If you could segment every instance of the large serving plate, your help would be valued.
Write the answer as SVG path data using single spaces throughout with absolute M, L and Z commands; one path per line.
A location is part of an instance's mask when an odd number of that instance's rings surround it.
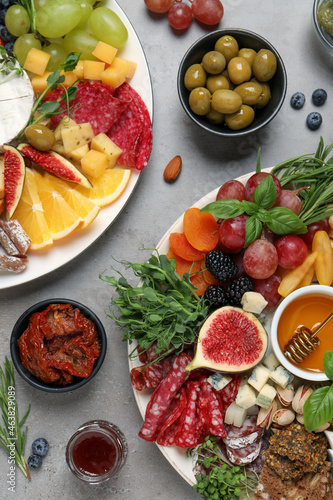
M 4 289 L 25 283 L 47 274 L 59 268 L 69 262 L 83 252 L 103 234 L 121 212 L 136 186 L 140 176 L 139 172 L 133 170 L 128 183 L 124 191 L 116 201 L 102 209 L 93 223 L 84 230 L 72 234 L 62 240 L 58 240 L 45 250 L 29 252 L 29 265 L 23 273 L 19 274 L 0 272 L 0 289 Z M 102 3 L 112 9 L 122 20 L 128 31 L 128 40 L 124 48 L 118 51 L 118 55 L 136 62 L 137 68 L 134 76 L 130 83 L 142 97 L 152 117 L 153 111 L 153 101 L 151 81 L 147 62 L 142 47 L 134 29 L 126 15 L 115 0 L 108 0 Z

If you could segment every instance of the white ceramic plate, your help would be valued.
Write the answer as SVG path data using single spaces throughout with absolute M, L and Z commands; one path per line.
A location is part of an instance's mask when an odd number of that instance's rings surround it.
M 139 179 L 140 173 L 133 170 L 128 184 L 120 197 L 113 203 L 103 208 L 90 226 L 84 230 L 80 231 L 54 243 L 43 251 L 29 251 L 29 265 L 23 273 L 17 274 L 0 271 L 0 290 L 28 282 L 57 269 L 69 262 L 85 250 L 103 234 L 121 212 L 133 191 Z M 143 99 L 152 117 L 153 111 L 153 102 L 151 81 L 147 63 L 141 44 L 129 20 L 115 0 L 107 0 L 104 4 L 113 10 L 122 20 L 128 31 L 128 40 L 124 48 L 118 51 L 118 55 L 133 61 L 137 62 L 137 68 L 134 76 L 130 83 Z

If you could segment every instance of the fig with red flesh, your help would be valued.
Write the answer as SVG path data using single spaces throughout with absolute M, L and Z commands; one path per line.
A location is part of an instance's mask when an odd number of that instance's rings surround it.
M 41 167 L 58 177 L 78 184 L 89 189 L 92 188 L 90 181 L 69 161 L 57 153 L 52 151 L 42 152 L 32 147 L 31 145 L 22 143 L 18 146 L 18 150 Z
M 25 164 L 24 159 L 20 152 L 15 148 L 8 145 L 4 145 L 4 175 L 5 195 L 6 217 L 8 221 L 11 218 L 20 200 L 23 188 L 25 176 Z
M 186 368 L 187 372 L 199 368 L 206 368 L 218 371 L 232 373 L 240 373 L 252 368 L 260 362 L 264 356 L 267 348 L 267 334 L 264 328 L 258 319 L 251 313 L 247 312 L 240 308 L 226 306 L 218 309 L 208 316 L 200 328 L 198 338 L 195 356 L 192 361 Z

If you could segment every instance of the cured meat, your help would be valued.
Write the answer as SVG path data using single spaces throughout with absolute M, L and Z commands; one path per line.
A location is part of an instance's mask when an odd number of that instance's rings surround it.
M 175 443 L 175 437 L 177 433 L 180 419 L 181 416 L 186 407 L 186 391 L 183 386 L 172 401 L 168 412 L 162 427 L 156 439 L 156 443 L 160 445 L 166 446 L 170 446 Z
M 189 374 L 185 371 L 185 367 L 189 364 L 192 358 L 186 353 L 181 353 L 175 360 L 171 369 L 166 377 L 155 390 L 147 406 L 145 420 L 139 432 L 140 437 L 147 441 L 155 441 L 158 434 L 163 424 L 166 415 L 172 400 L 180 388 L 187 379 Z
M 228 439 L 234 438 L 237 439 L 242 438 L 251 434 L 255 432 L 259 432 L 261 437 L 263 429 L 257 425 L 257 415 L 253 415 L 247 416 L 242 426 L 241 427 L 237 427 L 233 425 L 226 424 L 225 427 Z
M 169 427 L 159 434 L 156 440 L 157 444 L 161 445 L 162 446 L 172 446 L 175 442 L 175 438 L 178 428 L 178 420 L 174 421 Z
M 265 457 L 263 453 L 263 451 L 269 447 L 269 438 L 265 436 L 263 436 L 262 440 L 262 444 L 261 448 L 260 453 L 256 459 L 247 466 L 248 469 L 251 470 L 259 475 L 261 472 L 263 468 L 265 461 Z
M 177 432 L 175 438 L 175 444 L 180 447 L 185 448 L 194 448 L 197 444 L 197 427 L 196 423 L 197 413 L 197 405 L 198 393 L 200 389 L 200 383 L 197 381 L 188 381 L 186 384 L 186 407 L 181 416 L 180 421 Z
M 208 434 L 221 437 L 226 437 L 226 433 L 224 425 L 224 419 L 223 408 L 219 399 L 215 393 L 212 387 L 206 379 L 205 379 L 200 382 L 200 390 L 202 394 L 206 401 L 207 408 L 206 409 L 206 426 Z
M 225 411 L 235 399 L 237 395 L 241 381 L 241 376 L 239 375 L 232 375 L 232 379 L 224 388 L 219 391 L 221 399 L 223 403 L 224 412 Z
M 261 437 L 263 429 L 261 432 L 260 431 L 256 431 L 251 433 L 246 436 L 237 438 L 224 438 L 225 445 L 231 448 L 236 449 L 243 448 L 251 444 Z
M 143 119 L 143 128 L 140 136 L 138 141 L 136 155 L 135 163 L 136 169 L 141 170 L 147 165 L 151 154 L 153 138 L 152 133 L 152 128 L 150 116 L 147 108 L 144 102 L 138 93 L 131 87 L 132 94 L 141 112 Z
M 137 350 L 141 363 L 145 365 L 150 363 L 156 359 L 162 354 L 163 354 L 168 350 L 166 349 L 157 353 L 156 351 L 157 345 L 157 341 L 154 341 L 148 348 L 144 350 L 140 348 L 140 345 L 137 349 Z
M 243 465 L 248 464 L 254 461 L 259 455 L 261 450 L 262 444 L 262 439 L 261 437 L 253 443 L 245 447 L 236 449 L 228 447 L 226 447 L 228 459 L 233 463 L 237 465 Z
M 113 125 L 123 113 L 130 102 L 118 99 L 113 95 L 115 91 L 112 87 L 95 81 L 82 82 L 77 85 L 77 92 L 74 100 L 70 101 L 71 111 L 71 117 L 77 124 L 89 122 L 91 125 L 95 134 L 96 135 L 102 132 L 107 133 Z M 63 117 L 67 116 L 67 109 L 66 102 L 62 101 L 59 108 L 64 110 L 64 112 L 52 116 L 51 121 L 54 128 L 58 125 Z M 47 101 L 51 100 L 56 101 L 64 93 L 63 89 L 57 89 L 49 93 L 44 100 Z
M 145 389 L 155 389 L 160 383 L 167 375 L 171 368 L 175 357 L 173 356 L 168 356 L 162 360 L 154 363 L 148 366 L 144 366 L 136 367 L 132 369 L 130 374 L 131 380 L 133 386 L 136 390 L 141 391 Z

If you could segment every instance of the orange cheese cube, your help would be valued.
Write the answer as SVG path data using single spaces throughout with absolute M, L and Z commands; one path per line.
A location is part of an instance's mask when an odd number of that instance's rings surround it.
M 38 75 L 42 76 L 46 69 L 48 63 L 51 56 L 47 53 L 39 49 L 35 48 L 31 48 L 27 55 L 24 65 L 24 69 Z
M 115 57 L 112 62 L 110 66 L 111 67 L 115 69 L 123 70 L 124 71 L 126 80 L 129 81 L 133 76 L 135 72 L 137 65 L 138 64 L 134 62 L 123 58 L 117 57 Z
M 82 60 L 80 59 L 77 64 L 73 72 L 76 76 L 78 78 L 82 79 L 84 74 L 84 60 Z
M 84 145 L 77 148 L 68 153 L 65 153 L 65 156 L 70 159 L 73 160 L 79 161 L 89 152 L 89 148 L 88 144 L 84 144 Z
M 44 72 L 44 74 L 42 75 L 34 75 L 31 81 L 35 94 L 41 94 L 47 87 L 48 86 L 47 79 L 51 73 L 52 72 Z
M 107 155 L 101 152 L 94 150 L 90 150 L 81 160 L 81 164 L 82 174 L 94 177 L 99 177 L 108 167 L 108 160 Z
M 102 61 L 108 64 L 111 64 L 117 53 L 117 49 L 114 47 L 108 44 L 101 41 L 99 41 L 97 45 L 93 51 L 92 54 L 94 56 L 101 61 Z
M 110 168 L 114 167 L 118 159 L 122 152 L 122 150 L 104 133 L 100 133 L 94 137 L 91 142 L 91 149 L 102 152 L 107 155 L 108 161 L 108 167 Z
M 84 62 L 84 75 L 83 75 L 85 79 L 96 80 L 101 80 L 101 73 L 104 71 L 105 67 L 105 63 L 100 61 L 96 61 L 86 60 Z
M 65 77 L 65 81 L 61 83 L 66 87 L 68 87 L 72 85 L 78 78 L 76 74 L 72 71 L 65 72 L 62 70 L 61 72 L 60 70 L 60 75 Z
M 101 73 L 101 81 L 105 84 L 113 87 L 116 88 L 126 81 L 125 72 L 121 69 L 115 69 L 110 66 Z

